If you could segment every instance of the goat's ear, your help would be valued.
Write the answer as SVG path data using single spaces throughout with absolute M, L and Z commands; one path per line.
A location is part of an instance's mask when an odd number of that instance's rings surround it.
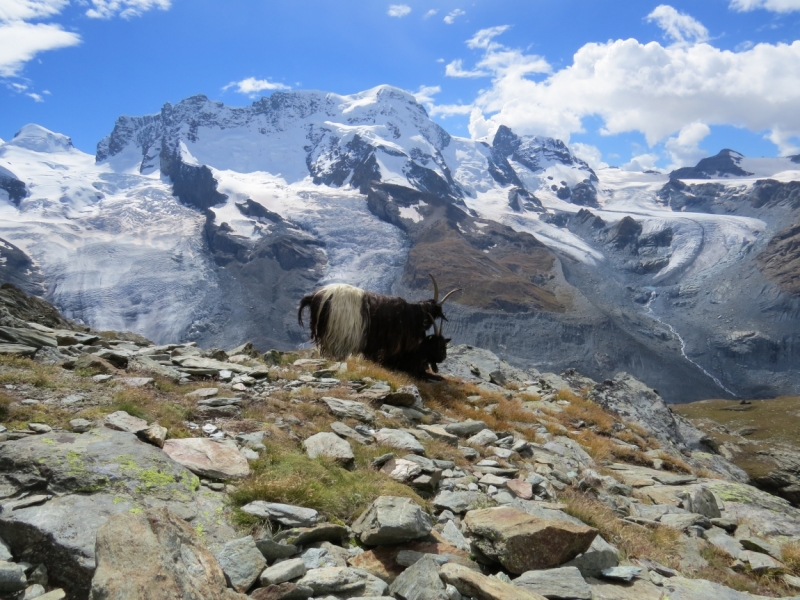
M 445 343 L 449 343 L 450 342 L 452 338 L 445 338 Z

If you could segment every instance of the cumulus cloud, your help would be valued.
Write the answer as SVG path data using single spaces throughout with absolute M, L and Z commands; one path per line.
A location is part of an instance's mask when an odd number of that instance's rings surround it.
M 59 14 L 68 4 L 69 0 L 3 0 L 0 4 L 0 21 L 25 21 L 44 18 Z
M 628 163 L 623 164 L 621 168 L 628 171 L 660 171 L 656 165 L 656 162 L 660 159 L 660 155 L 653 153 L 645 153 L 633 157 Z
M 706 157 L 708 153 L 698 147 L 700 142 L 710 134 L 711 130 L 705 123 L 696 122 L 683 126 L 677 136 L 668 138 L 665 143 L 665 147 L 671 158 L 672 164 L 667 168 L 670 170 L 685 166 L 694 165 L 702 158 Z
M 491 74 L 490 73 L 479 69 L 467 70 L 463 69 L 463 60 L 459 59 L 446 64 L 445 71 L 446 76 L 458 78 L 468 78 L 485 77 Z
M 611 135 L 627 132 L 642 132 L 650 146 L 678 134 L 672 145 L 676 161 L 690 153 L 687 143 L 702 132 L 700 126 L 732 125 L 767 134 L 784 155 L 794 151 L 800 131 L 800 112 L 796 108 L 800 102 L 800 42 L 768 44 L 763 43 L 741 51 L 722 50 L 706 42 L 687 43 L 701 31 L 684 23 L 675 43 L 666 45 L 656 42 L 643 43 L 633 39 L 586 44 L 576 52 L 571 63 L 554 71 L 544 58 L 505 46 L 483 30 L 470 39 L 474 47 L 482 49 L 482 56 L 471 69 L 457 62 L 458 72 L 485 71 L 491 78 L 491 85 L 480 91 L 471 105 L 476 109 L 470 114 L 470 133 L 475 138 L 491 135 L 501 123 L 519 132 L 552 136 L 568 142 L 572 133 L 584 132 L 583 119 L 592 116 L 602 120 L 601 133 Z
M 148 11 L 153 9 L 168 10 L 171 6 L 171 0 L 91 0 L 92 8 L 86 11 L 86 15 L 91 18 L 104 19 L 109 19 L 118 15 L 124 19 L 128 19 L 139 16 Z
M 570 144 L 570 150 L 579 158 L 583 160 L 593 169 L 600 169 L 608 167 L 610 165 L 602 160 L 602 154 L 599 148 L 593 145 L 575 142 Z
M 74 46 L 81 42 L 80 36 L 76 33 L 63 30 L 59 25 L 39 23 L 34 24 L 23 21 L 13 21 L 5 23 L 0 23 L 0 77 L 13 77 L 18 75 L 25 64 L 41 52 Z
M 446 24 L 450 25 L 454 23 L 455 19 L 466 14 L 462 9 L 455 9 L 449 13 L 445 16 L 443 20 Z
M 254 98 L 258 93 L 266 90 L 270 91 L 289 90 L 291 87 L 281 83 L 274 82 L 264 79 L 257 79 L 253 76 L 239 81 L 230 82 L 221 89 L 225 91 L 233 88 L 236 92 L 244 94 Z
M 469 114 L 474 108 L 470 105 L 461 105 L 457 104 L 443 105 L 436 105 L 434 96 L 441 92 L 441 86 L 426 86 L 422 85 L 416 92 L 411 92 L 419 103 L 424 105 L 430 116 L 438 116 L 444 118 L 455 115 L 464 115 Z
M 493 39 L 508 30 L 510 26 L 506 25 L 502 25 L 479 30 L 473 37 L 469 39 L 466 43 L 469 48 L 478 49 L 478 48 L 487 49 L 494 44 Z
M 440 86 L 426 86 L 422 85 L 416 92 L 411 92 L 419 103 L 426 105 L 432 105 L 434 102 L 434 96 L 442 91 Z
M 410 6 L 403 4 L 398 4 L 396 5 L 390 5 L 387 14 L 391 17 L 401 18 L 407 16 L 412 10 Z
M 695 43 L 707 41 L 709 37 L 708 30 L 698 21 L 689 15 L 679 12 L 674 8 L 668 5 L 658 5 L 647 17 L 647 22 L 654 22 L 665 32 L 665 36 L 672 39 L 677 43 Z
M 429 9 L 423 16 L 424 20 L 436 15 L 439 11 L 436 9 Z
M 730 5 L 731 9 L 741 12 L 746 12 L 761 9 L 781 13 L 786 13 L 800 10 L 800 0 L 731 0 Z

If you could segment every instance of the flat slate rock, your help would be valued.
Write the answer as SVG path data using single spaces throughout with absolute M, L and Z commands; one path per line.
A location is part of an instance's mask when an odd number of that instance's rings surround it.
M 322 397 L 321 399 L 328 407 L 333 414 L 340 418 L 349 418 L 364 422 L 372 422 L 375 418 L 375 413 L 368 407 L 364 403 L 331 397 Z
M 396 429 L 383 428 L 376 432 L 374 436 L 378 444 L 389 447 L 419 454 L 424 454 L 424 448 L 420 442 L 412 435 L 408 432 Z
M 564 567 L 552 569 L 528 571 L 512 581 L 513 585 L 539 594 L 551 600 L 592 600 L 592 593 L 590 587 L 576 567 Z
M 252 536 L 247 536 L 227 543 L 216 554 L 216 558 L 225 575 L 226 579 L 235 590 L 242 593 L 247 591 L 258 578 L 267 565 L 267 561 L 257 547 Z
M 170 458 L 198 475 L 214 479 L 233 479 L 245 477 L 251 472 L 247 460 L 239 451 L 235 443 L 230 440 L 217 440 L 205 438 L 182 438 L 168 440 L 164 443 L 163 450 Z
M 303 441 L 303 446 L 308 456 L 312 458 L 325 457 L 333 459 L 344 464 L 348 464 L 354 462 L 354 455 L 351 447 L 349 443 L 334 433 L 330 432 L 319 432 Z
M 103 423 L 108 428 L 135 434 L 143 430 L 147 429 L 148 425 L 146 420 L 131 415 L 124 411 L 117 411 L 106 416 Z
M 286 527 L 306 527 L 314 525 L 319 517 L 317 510 L 280 503 L 273 503 L 262 501 L 253 501 L 241 507 L 242 511 L 248 514 L 277 522 Z
M 618 566 L 605 569 L 601 572 L 601 576 L 605 579 L 625 582 L 629 582 L 640 575 L 642 571 L 641 567 L 629 566 Z
M 372 504 L 352 525 L 352 529 L 359 537 L 362 543 L 369 545 L 394 545 L 423 537 L 430 533 L 433 524 L 430 515 L 423 511 L 421 507 L 408 498 L 391 496 L 380 496 Z

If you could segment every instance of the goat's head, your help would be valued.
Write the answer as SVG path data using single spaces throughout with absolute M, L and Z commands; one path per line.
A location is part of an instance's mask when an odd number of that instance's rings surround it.
M 432 366 L 434 371 L 436 371 L 435 365 L 444 361 L 447 356 L 447 345 L 451 340 L 451 338 L 446 338 L 442 335 L 443 325 L 441 321 L 438 330 L 434 321 L 434 333 L 427 336 L 423 344 L 424 352 L 427 362 Z
M 448 292 L 440 302 L 439 299 L 439 290 L 438 285 L 433 275 L 429 274 L 434 287 L 434 298 L 431 300 L 427 300 L 422 303 L 425 307 L 426 312 L 430 318 L 429 322 L 426 318 L 426 330 L 433 324 L 435 329 L 435 319 L 447 320 L 443 313 L 442 306 L 447 299 L 456 292 L 462 291 L 461 287 Z

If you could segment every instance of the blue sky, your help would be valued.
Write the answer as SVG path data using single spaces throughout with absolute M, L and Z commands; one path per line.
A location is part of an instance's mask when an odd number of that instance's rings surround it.
M 174 103 L 197 92 L 232 105 L 245 105 L 275 89 L 318 89 L 348 95 L 386 82 L 417 94 L 434 118 L 454 135 L 489 136 L 501 122 L 520 132 L 563 138 L 592 163 L 667 168 L 691 163 L 726 146 L 753 157 L 800 153 L 800 0 L 719 0 L 656 2 L 644 0 L 479 0 L 465 3 L 454 0 L 303 0 L 263 2 L 236 0 L 0 0 L 0 138 L 8 139 L 24 124 L 34 122 L 70 136 L 78 148 L 91 153 L 119 116 L 156 113 L 166 101 Z

